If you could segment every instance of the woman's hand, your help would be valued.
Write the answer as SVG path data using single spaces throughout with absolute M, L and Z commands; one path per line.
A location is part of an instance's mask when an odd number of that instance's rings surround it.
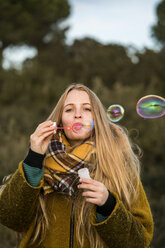
M 30 137 L 30 147 L 33 151 L 38 153 L 43 154 L 45 153 L 48 147 L 49 143 L 50 140 L 53 135 L 55 130 L 55 126 L 53 126 L 53 122 L 51 121 L 46 121 L 40 124 L 39 124 L 35 131 Z
M 78 185 L 79 190 L 80 189 L 84 189 L 87 190 L 83 192 L 82 195 L 86 197 L 86 201 L 97 205 L 100 206 L 104 205 L 104 204 L 107 200 L 109 194 L 107 189 L 104 184 L 98 181 L 92 179 L 88 179 L 84 178 L 85 179 L 80 179 L 79 182 L 82 183 Z

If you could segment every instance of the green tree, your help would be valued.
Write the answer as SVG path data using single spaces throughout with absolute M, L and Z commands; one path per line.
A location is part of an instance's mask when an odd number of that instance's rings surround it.
M 133 65 L 131 70 L 129 71 L 130 73 L 128 77 L 128 84 L 131 85 L 131 81 L 132 81 L 132 85 L 140 84 L 144 86 L 143 91 L 144 92 L 140 92 L 139 98 L 140 97 L 144 94 L 154 94 L 161 95 L 163 98 L 165 94 L 165 83 L 164 85 L 165 77 L 164 73 L 165 55 L 165 50 L 155 51 L 154 51 L 150 49 L 146 49 L 144 50 L 146 51 L 142 52 L 139 51 L 135 53 L 138 62 Z
M 103 80 L 104 84 L 111 87 L 118 81 L 122 81 L 126 83 L 128 74 L 128 70 L 132 65 L 131 61 L 127 54 L 126 48 L 120 45 L 112 44 L 104 45 L 93 39 L 85 38 L 81 40 L 75 40 L 72 46 L 70 47 L 68 57 L 69 55 L 68 71 L 68 75 L 76 81 L 86 82 L 89 85 L 91 85 L 94 78 L 99 76 Z
M 56 27 L 58 23 L 69 15 L 70 11 L 70 7 L 67 0 L 22 0 L 5 0 L 7 1 L 0 0 L 0 37 L 3 47 L 3 49 L 10 45 L 16 45 L 24 43 L 28 45 L 37 47 L 44 43 L 44 40 L 49 37 L 51 39 L 53 38 Z
M 7 1 L 0 0 L 0 58 L 2 58 L 2 54 L 3 50 L 11 45 L 20 45 L 25 44 L 29 46 L 33 46 L 39 50 L 56 37 L 57 32 L 60 30 L 59 26 L 60 22 L 70 14 L 70 7 L 67 0 L 13 0 L 5 0 Z
M 157 22 L 152 28 L 152 36 L 159 42 L 164 46 L 165 46 L 165 0 L 162 0 L 158 5 L 156 9 L 157 21 Z

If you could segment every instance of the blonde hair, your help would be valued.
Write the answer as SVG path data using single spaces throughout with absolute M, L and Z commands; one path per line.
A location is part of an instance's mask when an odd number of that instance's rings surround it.
M 69 92 L 73 90 L 82 90 L 88 93 L 91 102 L 92 110 L 95 126 L 93 135 L 95 144 L 95 159 L 90 170 L 93 179 L 97 180 L 103 183 L 110 191 L 118 194 L 119 198 L 124 204 L 127 209 L 130 209 L 132 205 L 136 200 L 138 193 L 138 187 L 140 171 L 139 159 L 135 154 L 131 143 L 125 130 L 118 125 L 111 122 L 107 117 L 105 109 L 99 99 L 94 92 L 87 87 L 81 84 L 71 84 L 65 91 L 59 100 L 56 106 L 48 118 L 49 119 L 57 122 L 57 126 L 62 124 L 61 121 L 64 102 Z M 76 237 L 80 247 L 84 247 L 84 236 L 88 237 L 91 248 L 102 248 L 106 246 L 90 223 L 90 216 L 93 205 L 84 201 L 86 200 L 79 194 L 76 200 L 74 209 L 76 222 Z M 48 226 L 48 218 L 46 212 L 46 208 L 44 205 L 44 200 L 42 199 L 41 209 L 36 218 L 36 227 L 35 234 L 31 240 L 33 243 L 37 241 L 39 236 L 41 237 L 40 232 L 46 235 L 46 229 Z M 43 234 L 40 244 L 44 238 Z M 43 221 L 38 221 L 41 217 Z

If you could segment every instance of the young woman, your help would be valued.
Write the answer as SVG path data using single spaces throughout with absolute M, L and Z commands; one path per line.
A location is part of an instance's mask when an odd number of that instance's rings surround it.
M 68 87 L 60 99 L 47 121 L 41 123 L 30 137 L 30 148 L 27 157 L 19 165 L 17 170 L 8 183 L 1 189 L 0 200 L 0 222 L 10 228 L 16 231 L 22 235 L 20 247 L 38 248 L 107 248 L 148 248 L 153 234 L 153 220 L 149 205 L 139 175 L 140 170 L 138 157 L 134 153 L 130 142 L 124 130 L 119 126 L 109 121 L 105 111 L 98 97 L 88 88 L 80 84 L 76 84 Z M 79 179 L 78 174 L 78 170 L 85 167 L 89 169 L 90 174 L 90 178 Z M 57 128 L 52 124 L 56 121 Z

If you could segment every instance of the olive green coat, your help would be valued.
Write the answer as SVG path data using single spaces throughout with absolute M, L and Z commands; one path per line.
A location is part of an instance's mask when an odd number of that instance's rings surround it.
M 125 206 L 119 199 L 116 193 L 111 192 L 116 199 L 116 204 L 114 209 L 110 215 L 105 221 L 98 223 L 96 216 L 96 207 L 94 207 L 90 219 L 91 223 L 96 229 L 99 234 L 109 248 L 148 248 L 150 242 L 153 234 L 153 221 L 150 209 L 142 184 L 140 182 L 140 194 L 137 203 L 132 207 L 131 211 L 126 210 Z M 25 233 L 20 245 L 20 248 L 30 247 L 27 244 L 34 227 L 33 221 L 34 219 L 39 194 L 43 184 L 42 179 L 39 187 L 33 187 L 29 185 L 25 178 L 21 162 L 17 170 L 9 182 L 3 190 L 0 196 L 0 222 L 4 225 L 20 233 Z M 47 232 L 45 240 L 38 248 L 69 248 L 70 232 L 70 220 L 72 200 L 67 198 L 61 194 L 55 193 L 48 195 L 48 212 L 56 215 L 56 222 L 53 217 L 50 220 L 50 228 Z M 74 231 L 73 248 L 80 248 L 77 244 Z M 84 248 L 90 248 L 88 241 L 86 239 Z

